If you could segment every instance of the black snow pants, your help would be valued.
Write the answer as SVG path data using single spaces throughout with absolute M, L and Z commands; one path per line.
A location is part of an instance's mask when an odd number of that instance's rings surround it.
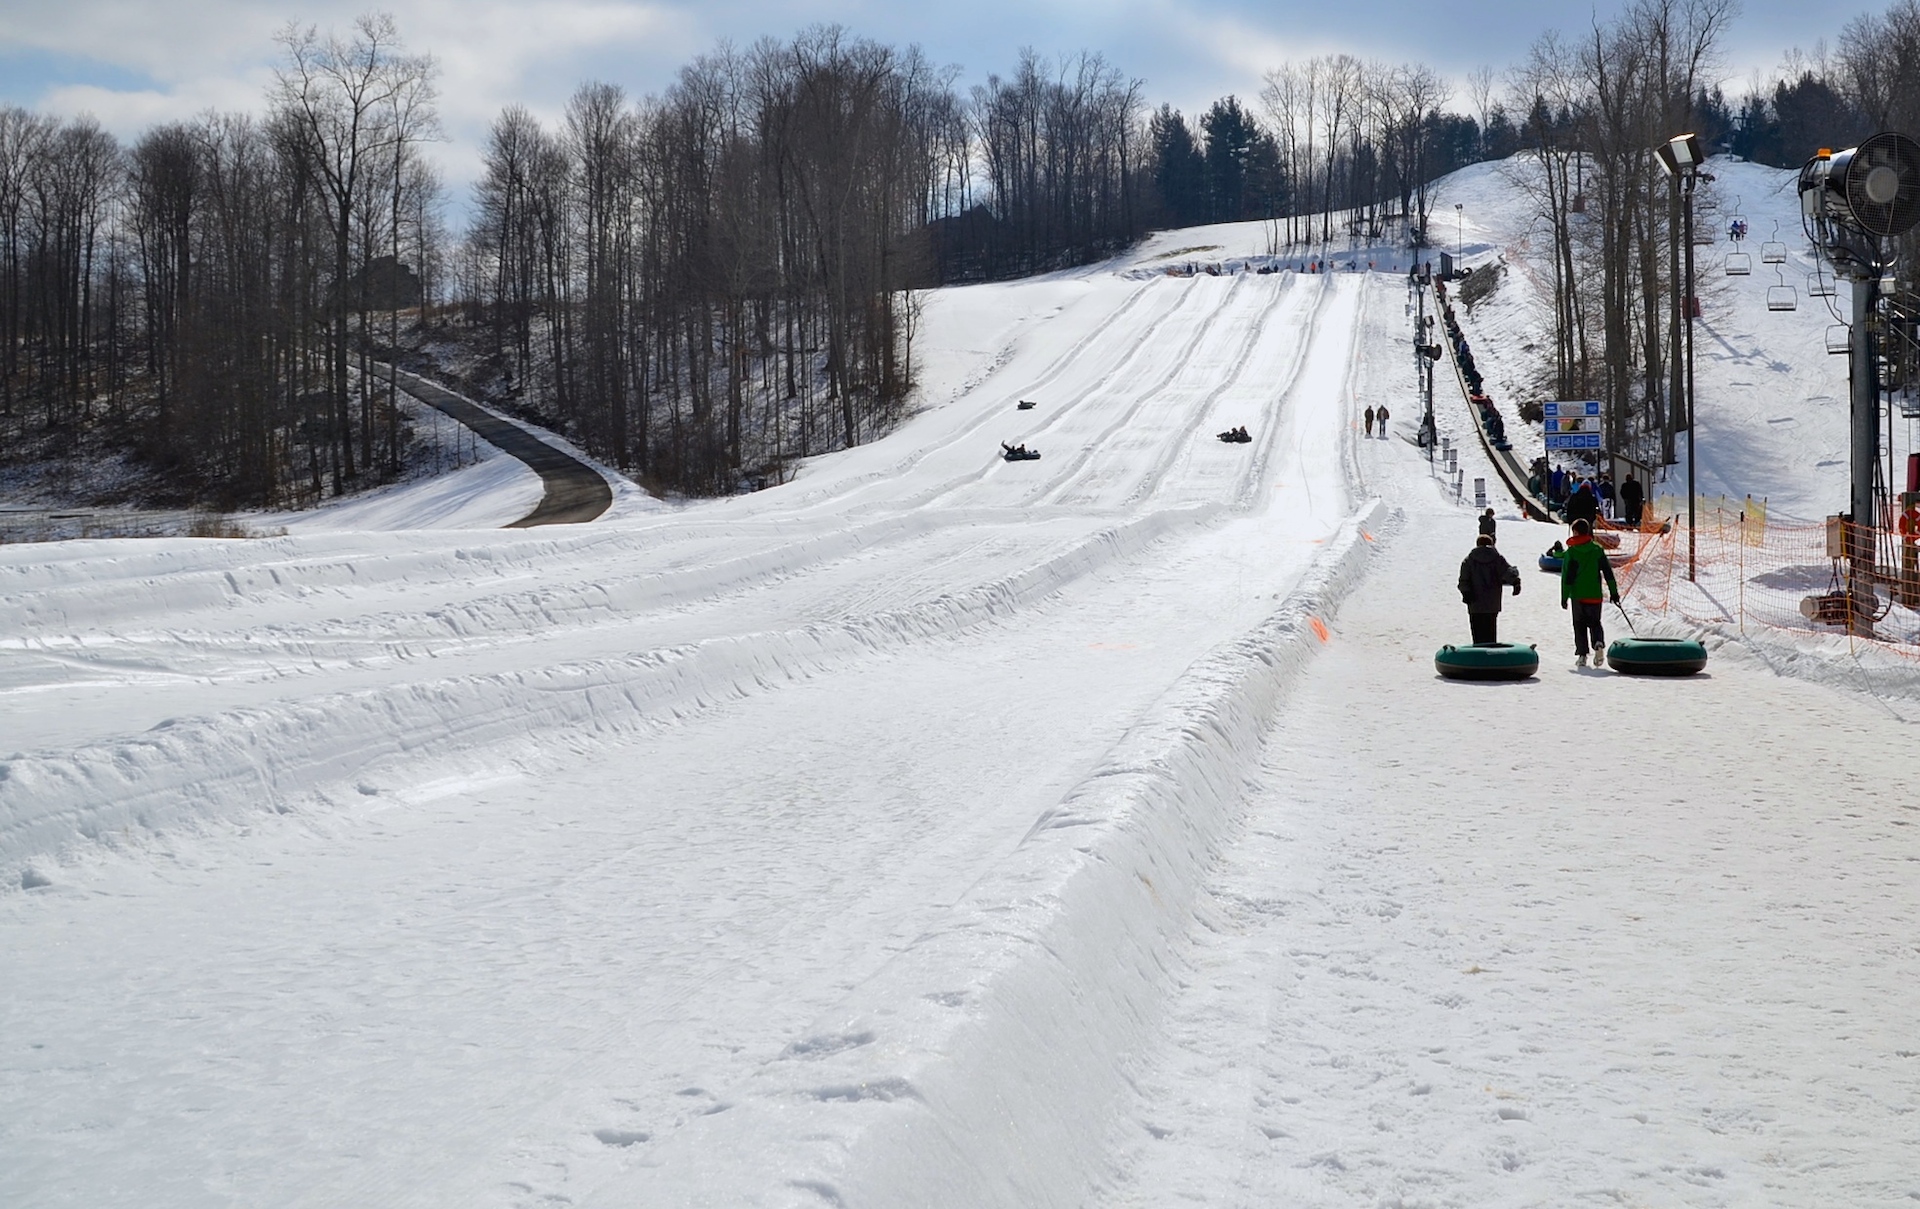
M 1473 644 L 1497 642 L 1497 626 L 1499 614 L 1491 612 L 1470 612 L 1469 615 Z
M 1570 602 L 1575 643 L 1576 656 L 1587 656 L 1591 650 L 1604 651 L 1606 642 L 1602 624 L 1602 603 L 1597 601 L 1589 602 L 1575 600 Z

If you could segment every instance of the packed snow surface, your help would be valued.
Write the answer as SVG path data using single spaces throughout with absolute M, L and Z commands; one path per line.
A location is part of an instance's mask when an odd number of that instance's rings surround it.
M 926 300 L 922 410 L 886 440 L 809 463 L 792 483 L 726 500 L 663 507 L 634 497 L 599 524 L 525 531 L 431 526 L 506 523 L 464 485 L 418 488 L 267 540 L 103 542 L 0 548 L 0 1205 L 1086 1205 L 1893 1204 L 1920 1197 L 1920 1054 L 1904 1006 L 1920 964 L 1920 836 L 1898 754 L 1912 740 L 1899 703 L 1784 676 L 1722 635 L 1706 676 L 1650 682 L 1575 668 L 1553 582 L 1530 568 L 1554 532 L 1501 513 L 1501 548 L 1529 573 L 1502 636 L 1541 644 L 1541 676 L 1516 685 L 1440 682 L 1431 654 L 1466 631 L 1453 581 L 1474 525 L 1405 436 L 1417 421 L 1403 271 L 1251 272 L 1263 233 L 1251 227 L 1163 233 L 1120 262 L 1022 283 L 942 290 Z M 1471 440 L 1462 403 L 1440 398 L 1441 431 Z M 1392 408 L 1387 436 L 1361 431 L 1367 405 Z M 1001 461 L 1002 441 L 1040 450 L 1038 462 Z

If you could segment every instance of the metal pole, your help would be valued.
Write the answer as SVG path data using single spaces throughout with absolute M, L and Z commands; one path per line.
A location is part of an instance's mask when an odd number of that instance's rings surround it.
M 1673 294 L 1669 327 L 1671 363 L 1666 376 L 1669 395 L 1665 402 L 1661 419 L 1661 461 L 1664 466 L 1672 466 L 1676 460 L 1674 441 L 1684 401 L 1683 368 L 1684 355 L 1683 306 L 1690 306 L 1690 301 L 1683 297 L 1680 240 L 1683 219 L 1680 213 L 1683 185 L 1681 176 L 1673 176 L 1673 203 L 1669 212 L 1670 251 L 1669 268 Z
M 1416 365 L 1424 407 L 1422 430 L 1427 443 L 1426 453 L 1431 466 L 1434 459 L 1435 436 L 1437 427 L 1434 421 L 1432 397 L 1432 378 L 1433 362 L 1427 355 L 1425 296 L 1424 289 L 1416 276 L 1414 286 L 1417 302 L 1415 345 Z
M 1871 323 L 1877 294 L 1877 274 L 1871 266 L 1859 266 L 1852 274 L 1852 330 L 1850 344 L 1851 493 L 1852 523 L 1862 536 L 1848 543 L 1849 557 L 1861 564 L 1860 570 L 1871 573 L 1875 555 L 1872 539 L 1863 534 L 1876 523 L 1873 483 L 1878 455 L 1878 425 L 1879 403 Z
M 1695 412 L 1694 339 L 1695 318 L 1694 313 L 1695 270 L 1693 236 L 1693 200 L 1695 177 L 1688 175 L 1684 189 L 1686 292 L 1684 307 L 1686 315 L 1686 411 L 1688 434 L 1687 469 L 1689 530 L 1689 581 L 1696 581 L 1696 491 L 1695 481 L 1697 434 L 1697 420 Z

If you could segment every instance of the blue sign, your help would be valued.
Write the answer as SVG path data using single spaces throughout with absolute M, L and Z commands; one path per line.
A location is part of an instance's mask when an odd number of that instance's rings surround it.
M 1570 402 L 1546 402 L 1542 406 L 1544 416 L 1548 418 L 1567 417 L 1599 417 L 1601 405 L 1598 401 L 1580 401 Z
M 1550 450 L 1587 449 L 1601 449 L 1601 434 L 1597 432 L 1574 432 L 1563 434 L 1548 433 L 1545 437 L 1545 449 Z

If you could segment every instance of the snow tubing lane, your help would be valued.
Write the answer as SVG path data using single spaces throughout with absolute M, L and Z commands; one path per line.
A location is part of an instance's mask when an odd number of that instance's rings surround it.
M 1488 643 L 1463 646 L 1445 645 L 1437 652 L 1434 661 L 1436 670 L 1443 678 L 1461 680 L 1518 680 L 1532 677 L 1538 671 L 1539 659 L 1536 647 L 1505 643 Z
M 1607 656 L 1609 664 L 1622 674 L 1679 676 L 1693 674 L 1703 670 L 1707 662 L 1707 653 L 1702 643 L 1695 639 L 1654 637 L 1646 638 L 1617 639 L 1609 646 Z

